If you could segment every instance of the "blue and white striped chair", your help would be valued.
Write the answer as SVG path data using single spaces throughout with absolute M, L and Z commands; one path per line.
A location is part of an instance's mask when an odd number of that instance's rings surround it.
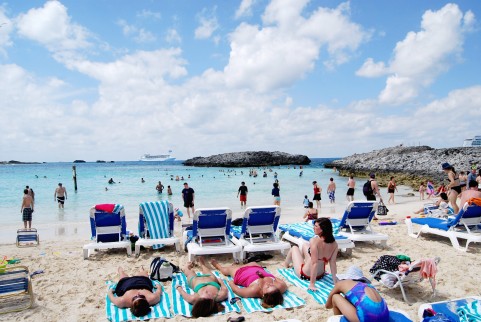
M 119 204 L 105 204 L 93 206 L 90 210 L 90 220 L 92 239 L 91 243 L 84 245 L 83 250 L 84 259 L 88 259 L 91 251 L 99 249 L 125 248 L 129 257 L 131 254 L 131 242 L 126 237 L 126 228 L 125 211 L 123 206 Z
M 232 243 L 242 246 L 241 259 L 242 261 L 244 259 L 247 252 L 260 252 L 280 250 L 284 255 L 290 248 L 290 244 L 279 239 L 276 233 L 278 226 L 281 213 L 281 208 L 278 206 L 263 206 L 259 207 L 250 207 L 245 210 L 243 220 L 242 226 L 231 226 Z
M 34 301 L 31 281 L 28 268 L 25 266 L 16 266 L 4 268 L 0 274 L 0 314 L 15 312 L 30 308 Z
M 174 236 L 174 212 L 173 205 L 166 201 L 158 201 L 154 202 L 144 202 L 139 205 L 139 234 L 140 238 L 135 245 L 135 255 L 139 256 L 141 246 L 151 246 L 155 249 L 161 248 L 165 245 L 175 245 L 177 252 L 180 252 L 180 239 Z
M 187 230 L 184 234 L 184 240 L 191 240 L 187 244 L 188 257 L 189 261 L 193 261 L 194 256 L 210 255 L 217 254 L 232 254 L 235 261 L 238 262 L 240 259 L 240 254 L 242 250 L 241 246 L 233 244 L 230 238 L 230 232 L 232 215 L 232 211 L 228 208 L 198 208 L 194 213 L 192 230 Z

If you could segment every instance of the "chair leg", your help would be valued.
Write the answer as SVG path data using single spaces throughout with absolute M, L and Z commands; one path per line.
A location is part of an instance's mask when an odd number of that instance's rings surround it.
M 84 259 L 88 259 L 89 255 L 89 249 L 83 249 L 83 257 Z
M 140 245 L 136 244 L 135 247 L 135 256 L 138 257 L 139 257 L 140 253 Z
M 468 244 L 466 245 L 466 249 L 462 248 L 459 244 L 459 242 L 457 238 L 454 234 L 455 233 L 450 233 L 448 236 L 452 244 L 455 249 L 463 251 L 467 251 L 467 248 Z
M 403 296 L 404 301 L 408 303 L 409 305 L 410 303 L 410 301 L 408 299 L 403 286 L 401 282 L 399 285 Z

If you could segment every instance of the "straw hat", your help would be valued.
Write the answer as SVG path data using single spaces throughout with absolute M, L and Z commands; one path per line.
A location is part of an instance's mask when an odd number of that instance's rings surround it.
M 351 280 L 358 281 L 366 283 L 370 283 L 371 282 L 368 278 L 364 277 L 361 269 L 357 266 L 350 266 L 347 270 L 345 274 L 337 274 L 337 278 L 340 280 Z

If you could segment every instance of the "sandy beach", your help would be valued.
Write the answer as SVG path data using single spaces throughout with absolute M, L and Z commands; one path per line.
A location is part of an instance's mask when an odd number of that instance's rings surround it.
M 12 243 L 0 245 L 1 255 L 22 260 L 19 264 L 28 266 L 30 271 L 43 270 L 41 274 L 35 275 L 32 279 L 35 302 L 32 308 L 21 312 L 2 315 L 0 319 L 6 321 L 106 321 L 105 298 L 107 289 L 106 281 L 117 281 L 117 269 L 120 265 L 130 274 L 134 273 L 142 266 L 148 268 L 153 257 L 161 255 L 176 264 L 183 265 L 188 258 L 183 251 L 178 257 L 173 246 L 159 251 L 149 250 L 142 251 L 140 257 L 127 257 L 124 250 L 101 251 L 94 254 L 87 260 L 82 259 L 82 247 L 89 240 L 62 235 L 42 239 L 40 247 L 18 248 Z M 408 236 L 404 218 L 423 205 L 418 196 L 406 196 L 408 188 L 400 186 L 400 193 L 396 197 L 397 204 L 388 206 L 390 211 L 386 218 L 398 221 L 396 226 L 381 226 L 374 222 L 373 229 L 390 235 L 385 249 L 370 243 L 357 243 L 351 256 L 340 256 L 337 261 L 338 271 L 342 273 L 351 265 L 359 265 L 366 276 L 379 256 L 386 254 L 392 255 L 405 254 L 415 259 L 439 256 L 441 260 L 436 278 L 437 297 L 431 299 L 431 288 L 428 281 L 408 288 L 407 292 L 412 305 L 405 302 L 399 289 L 391 290 L 374 283 L 391 308 L 401 309 L 408 313 L 413 320 L 417 321 L 417 311 L 421 303 L 457 298 L 469 295 L 481 295 L 480 280 L 478 266 L 481 249 L 478 244 L 472 244 L 467 254 L 456 250 L 451 246 L 449 239 L 430 235 L 415 239 Z M 290 290 L 306 301 L 306 306 L 289 310 L 278 309 L 270 313 L 241 314 L 249 321 L 276 321 L 286 319 L 296 319 L 304 321 L 325 321 L 333 312 L 316 303 L 311 296 L 302 290 L 288 283 Z M 345 207 L 345 200 L 333 206 L 324 203 L 321 214 L 325 216 L 340 217 Z M 301 221 L 302 208 L 296 209 L 282 209 L 281 223 Z M 282 267 L 283 256 L 276 252 L 274 258 L 262 263 L 277 275 L 276 269 Z M 199 319 L 203 321 L 227 320 L 229 316 L 237 317 L 237 313 Z M 232 262 L 232 256 L 217 256 L 218 261 L 224 264 Z M 163 284 L 170 297 L 170 281 Z M 241 209 L 233 209 L 235 218 L 241 215 Z M 183 321 L 186 317 L 176 316 L 170 321 Z M 176 234 L 181 234 L 181 226 L 176 224 Z

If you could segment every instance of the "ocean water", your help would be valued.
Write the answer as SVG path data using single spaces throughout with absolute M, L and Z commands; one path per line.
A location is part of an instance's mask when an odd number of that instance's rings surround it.
M 241 181 L 245 181 L 249 190 L 247 202 L 247 206 L 271 205 L 273 201 L 271 192 L 275 171 L 280 184 L 281 200 L 281 208 L 291 212 L 298 211 L 301 218 L 303 211 L 302 203 L 305 195 L 312 199 L 313 192 L 312 181 L 316 179 L 323 189 L 322 196 L 323 206 L 328 203 L 326 188 L 330 177 L 334 178 L 337 185 L 336 193 L 338 200 L 345 204 L 345 198 L 347 178 L 338 176 L 333 170 L 324 168 L 324 164 L 335 159 L 313 159 L 311 164 L 303 167 L 301 176 L 299 166 L 279 166 L 267 168 L 256 168 L 259 176 L 255 178 L 249 176 L 249 168 L 203 168 L 183 166 L 180 161 L 166 163 L 154 162 L 77 163 L 53 163 L 18 165 L 4 165 L 0 166 L 0 242 L 4 241 L 19 228 L 23 227 L 22 216 L 20 211 L 24 188 L 27 184 L 35 191 L 35 210 L 33 214 L 33 227 L 54 231 L 53 235 L 65 235 L 78 233 L 76 228 L 72 230 L 68 227 L 88 227 L 89 210 L 93 205 L 103 203 L 119 203 L 124 205 L 128 222 L 137 222 L 139 203 L 146 201 L 168 200 L 184 211 L 181 195 L 184 181 L 195 190 L 195 207 L 230 207 L 236 216 L 242 213 L 237 195 L 237 191 Z M 58 205 L 54 198 L 54 191 L 60 181 L 66 187 L 68 196 L 64 210 L 59 210 Z M 74 190 L 72 165 L 76 166 L 78 191 Z M 161 195 L 155 189 L 159 180 L 166 187 Z M 173 195 L 167 196 L 167 185 L 172 187 Z M 108 178 L 113 178 L 116 184 L 108 184 Z M 175 181 L 175 176 L 184 177 L 184 180 Z M 265 170 L 267 177 L 262 177 Z M 130 230 L 137 230 L 131 225 Z M 140 182 L 143 177 L 145 182 Z

